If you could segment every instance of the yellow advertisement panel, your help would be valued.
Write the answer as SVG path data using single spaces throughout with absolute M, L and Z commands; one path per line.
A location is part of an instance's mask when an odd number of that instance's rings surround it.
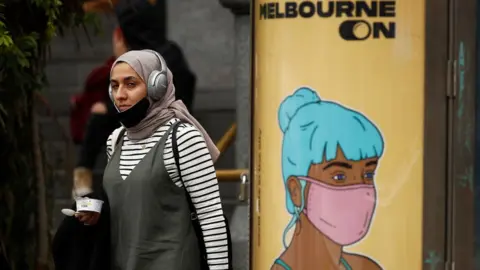
M 423 0 L 381 1 L 278 1 L 257 0 L 253 2 L 254 30 L 254 79 L 253 198 L 252 266 L 254 270 L 275 269 L 281 270 L 338 269 L 367 270 L 372 269 L 405 270 L 422 269 L 423 152 L 424 106 L 424 40 L 425 4 Z

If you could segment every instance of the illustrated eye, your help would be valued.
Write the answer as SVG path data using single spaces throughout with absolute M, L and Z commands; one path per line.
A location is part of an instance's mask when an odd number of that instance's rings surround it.
M 343 174 L 337 174 L 333 176 L 333 179 L 337 181 L 344 181 L 346 178 L 347 177 Z
M 374 177 L 374 173 L 373 172 L 369 172 L 364 174 L 364 178 L 367 179 L 372 180 Z

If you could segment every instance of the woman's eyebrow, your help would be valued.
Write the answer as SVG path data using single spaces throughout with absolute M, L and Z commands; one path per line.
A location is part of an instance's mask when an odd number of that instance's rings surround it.
M 378 163 L 378 161 L 376 160 L 371 161 L 367 162 L 365 166 L 367 167 L 370 166 L 377 165 Z
M 133 76 L 126 76 L 128 77 L 124 77 L 123 80 L 126 81 L 133 81 L 137 79 Z
M 348 163 L 344 162 L 333 162 L 329 164 L 324 167 L 323 170 L 325 170 L 331 167 L 335 167 L 333 166 L 340 167 L 350 169 L 352 168 L 352 165 Z
M 132 81 L 136 80 L 136 77 L 134 76 L 127 76 L 122 78 L 116 79 L 110 79 L 110 82 L 113 82 L 118 83 L 119 80 L 128 81 Z

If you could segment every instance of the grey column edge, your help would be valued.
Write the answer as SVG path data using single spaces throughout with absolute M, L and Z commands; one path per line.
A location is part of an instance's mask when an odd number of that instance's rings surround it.
M 251 0 L 219 0 L 220 4 L 225 8 L 230 9 L 233 14 L 237 16 L 245 15 L 249 15 L 250 11 L 250 4 Z
M 229 9 L 235 17 L 235 25 L 234 29 L 235 33 L 235 81 L 236 115 L 237 131 L 235 145 L 235 164 L 237 168 L 248 168 L 250 164 L 250 96 L 250 16 L 250 0 L 219 0 L 220 4 L 225 8 Z M 230 224 L 233 246 L 233 265 L 235 270 L 245 270 L 249 269 L 249 236 L 250 232 L 249 211 L 249 206 L 240 204 L 236 206 Z

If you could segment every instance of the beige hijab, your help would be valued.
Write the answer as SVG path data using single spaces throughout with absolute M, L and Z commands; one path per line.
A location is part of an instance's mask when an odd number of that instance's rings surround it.
M 175 101 L 175 87 L 173 83 L 173 73 L 168 69 L 167 77 L 168 81 L 168 88 L 164 97 L 159 100 L 155 101 L 148 97 L 150 102 L 150 106 L 145 117 L 135 126 L 127 129 L 127 135 L 130 140 L 141 140 L 149 137 L 161 126 L 173 118 L 178 118 L 184 122 L 190 123 L 198 129 L 202 134 L 205 140 L 213 161 L 215 162 L 219 155 L 219 151 L 214 143 L 208 134 L 202 126 L 188 111 L 184 103 L 180 100 Z M 161 64 L 154 53 L 148 50 L 132 50 L 122 55 L 116 60 L 112 66 L 112 71 L 117 63 L 124 62 L 128 64 L 141 78 L 145 83 L 153 70 L 160 70 Z

